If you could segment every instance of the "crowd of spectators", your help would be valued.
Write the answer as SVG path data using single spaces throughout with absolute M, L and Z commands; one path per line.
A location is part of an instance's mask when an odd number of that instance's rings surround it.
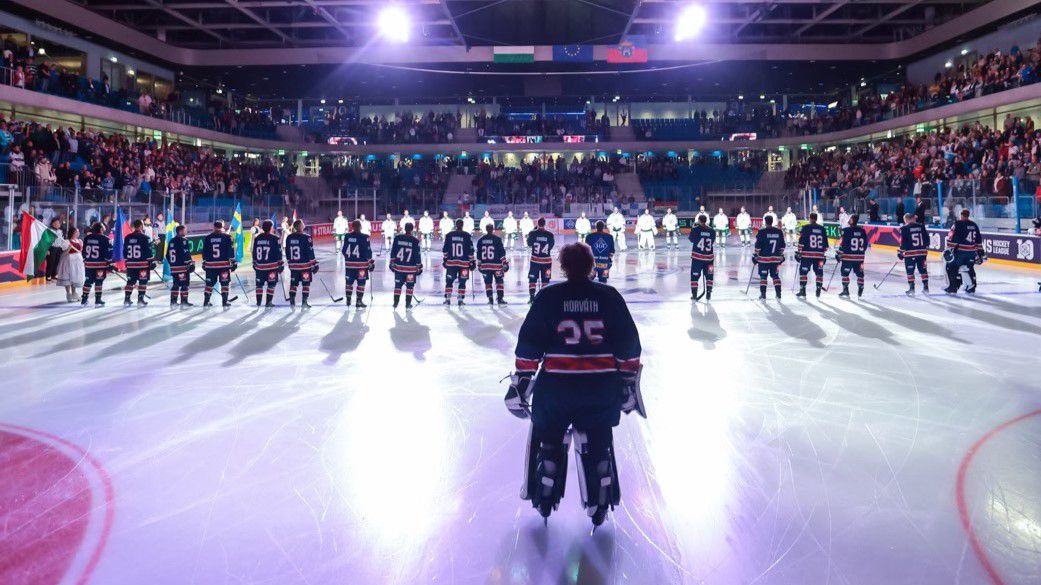
M 205 107 L 182 103 L 182 96 L 174 90 L 163 95 L 139 90 L 135 76 L 128 74 L 120 89 L 115 89 L 108 75 L 103 72 L 100 79 L 93 79 L 59 66 L 39 53 L 33 44 L 19 44 L 12 35 L 3 38 L 2 60 L 0 64 L 0 83 L 35 91 L 134 112 L 141 114 L 235 134 L 263 138 L 275 138 L 274 124 L 269 113 L 255 108 L 234 109 L 219 101 L 213 101 Z
M 194 148 L 179 144 L 162 144 L 153 139 L 134 141 L 123 135 L 45 125 L 30 121 L 6 119 L 0 114 L 0 181 L 38 188 L 37 197 L 68 198 L 68 194 L 54 189 L 71 190 L 79 189 L 82 200 L 99 200 L 118 190 L 125 197 L 147 199 L 151 191 L 186 191 L 193 195 L 250 196 L 257 194 L 282 194 L 290 188 L 289 178 L 294 172 L 271 158 L 229 159 L 207 148 Z
M 440 204 L 451 174 L 451 168 L 440 162 L 405 159 L 396 163 L 391 159 L 368 160 L 353 159 L 346 164 L 322 166 L 321 172 L 333 192 L 341 190 L 352 194 L 356 191 L 363 200 L 372 192 L 379 198 L 386 201 L 394 208 L 428 209 L 435 210 Z
M 894 139 L 809 155 L 792 165 L 786 175 L 786 186 L 790 188 L 817 188 L 825 198 L 850 196 L 855 199 L 890 196 L 933 195 L 938 180 L 947 185 L 947 196 L 971 196 L 996 197 L 999 203 L 1008 201 L 1012 194 L 1012 177 L 1018 179 L 1020 193 L 1035 193 L 1041 180 L 1041 131 L 1036 130 L 1032 118 L 1014 118 L 1010 115 L 1005 118 L 1002 128 L 992 129 L 979 123 Z
M 539 204 L 544 210 L 554 205 L 578 203 L 585 204 L 599 204 L 619 200 L 616 176 L 624 171 L 624 164 L 621 160 L 587 157 L 580 160 L 576 157 L 568 164 L 563 157 L 543 154 L 517 166 L 506 166 L 501 163 L 482 161 L 465 170 L 474 176 L 472 201 L 468 200 L 460 203 L 494 204 L 499 203 L 524 204 Z
M 332 111 L 325 118 L 323 131 L 325 135 L 338 134 L 349 136 L 364 144 L 425 144 L 450 143 L 455 141 L 459 126 L 459 119 L 457 114 L 428 112 L 424 114 L 418 114 L 408 111 L 400 113 L 388 120 L 385 116 L 366 116 L 356 117 Z
M 566 135 L 604 135 L 611 124 L 606 113 L 598 118 L 595 111 L 587 110 L 582 116 L 558 114 L 544 116 L 537 114 L 529 116 L 512 116 L 502 113 L 490 115 L 483 110 L 473 119 L 478 139 L 493 136 L 537 136 L 562 138 Z

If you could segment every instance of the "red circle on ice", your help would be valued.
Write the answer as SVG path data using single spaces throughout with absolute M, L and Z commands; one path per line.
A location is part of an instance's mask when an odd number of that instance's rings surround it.
M 113 512 L 112 487 L 107 475 L 90 455 L 75 445 L 58 437 L 30 429 L 9 425 L 0 425 L 0 556 L 0 583 L 7 585 L 49 585 L 61 582 L 86 583 L 98 562 L 111 528 Z

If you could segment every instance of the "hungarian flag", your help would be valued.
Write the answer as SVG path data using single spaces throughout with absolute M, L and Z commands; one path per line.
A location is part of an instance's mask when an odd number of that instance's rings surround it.
M 45 262 L 48 250 L 57 238 L 57 234 L 41 222 L 23 210 L 22 214 L 21 237 L 21 246 L 19 256 L 19 271 L 25 275 L 28 280 L 37 277 Z
M 535 46 L 495 46 L 493 50 L 494 63 L 534 63 L 535 59 Z
M 646 38 L 640 35 L 630 35 L 621 41 L 617 47 L 609 48 L 607 54 L 607 62 L 619 64 L 626 63 L 644 63 L 648 62 L 648 54 Z

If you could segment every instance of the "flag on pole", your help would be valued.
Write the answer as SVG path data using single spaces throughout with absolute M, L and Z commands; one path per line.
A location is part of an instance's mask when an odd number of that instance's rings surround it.
M 553 62 L 592 62 L 594 59 L 594 49 L 593 45 L 553 45 Z
M 22 214 L 21 237 L 21 246 L 19 256 L 19 271 L 25 275 L 28 280 L 38 276 L 45 262 L 48 250 L 57 238 L 57 234 L 43 223 L 23 210 Z
M 535 46 L 495 46 L 493 49 L 493 62 L 498 63 L 534 63 L 535 59 Z
M 234 235 L 236 249 L 235 254 L 237 263 L 241 263 L 243 260 L 245 245 L 242 225 L 241 202 L 237 202 L 231 223 L 231 230 Z
M 607 62 L 619 64 L 628 63 L 647 63 L 649 58 L 646 37 L 639 35 L 630 35 L 624 39 L 615 47 L 609 48 L 607 54 Z
M 117 208 L 116 217 L 111 236 L 113 243 L 113 260 L 119 270 L 123 270 L 125 266 L 124 243 L 125 236 L 130 233 L 131 229 L 127 218 L 121 208 Z
M 170 270 L 170 266 L 168 261 L 167 252 L 170 241 L 175 235 L 176 228 L 179 224 L 174 218 L 174 206 L 173 197 L 171 197 L 170 206 L 167 215 L 167 222 L 165 227 L 166 231 L 166 237 L 163 243 L 163 248 L 161 251 L 163 259 L 163 281 L 172 280 L 172 274 Z

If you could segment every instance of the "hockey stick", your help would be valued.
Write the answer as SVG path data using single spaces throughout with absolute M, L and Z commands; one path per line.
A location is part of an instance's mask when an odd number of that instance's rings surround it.
M 324 279 L 319 279 L 319 281 L 323 287 L 326 291 L 333 303 L 338 303 L 343 301 L 344 297 L 335 298 L 328 286 L 324 281 Z
M 743 294 L 747 295 L 751 285 L 754 278 L 757 265 L 757 263 L 753 263 L 752 269 L 750 275 L 746 288 L 743 292 Z
M 836 259 L 836 265 L 830 277 L 828 282 L 828 286 L 822 288 L 823 291 L 829 291 L 831 285 L 832 285 L 834 278 L 836 274 L 839 270 L 841 264 L 841 260 Z
M 883 278 L 883 279 L 873 286 L 874 290 L 878 290 L 879 288 L 893 271 L 897 265 L 901 261 L 898 259 L 893 265 Z
M 243 281 L 241 279 L 237 274 L 238 273 L 232 273 L 234 274 L 236 279 L 243 291 L 246 298 L 248 298 L 249 294 L 245 286 Z
M 167 290 L 171 290 L 172 287 L 164 280 L 162 276 L 157 270 L 158 269 L 153 268 L 152 270 L 154 274 L 158 277 L 159 277 L 160 282 L 161 282 L 166 286 Z

